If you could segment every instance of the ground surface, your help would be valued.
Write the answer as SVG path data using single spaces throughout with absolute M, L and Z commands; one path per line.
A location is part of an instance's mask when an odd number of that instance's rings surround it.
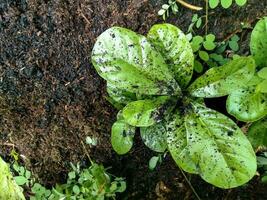
M 157 14 L 162 1 L 149 0 L 0 0 L 0 146 L 0 154 L 8 159 L 13 144 L 16 151 L 24 157 L 24 164 L 38 177 L 39 181 L 49 187 L 58 182 L 64 182 L 71 162 L 75 163 L 81 160 L 83 165 L 87 164 L 86 152 L 82 144 L 87 136 L 96 137 L 99 144 L 95 147 L 86 146 L 86 150 L 95 161 L 101 162 L 106 166 L 112 166 L 111 173 L 128 178 L 128 191 L 118 199 L 196 199 L 191 189 L 169 155 L 155 171 L 149 172 L 147 164 L 149 159 L 154 153 L 145 148 L 138 137 L 132 151 L 127 156 L 117 156 L 112 149 L 110 143 L 110 128 L 115 119 L 116 111 L 106 100 L 105 84 L 94 70 L 90 62 L 90 53 L 97 36 L 109 27 L 116 25 L 127 27 L 144 35 L 153 24 L 161 21 Z M 216 34 L 221 40 L 240 29 L 240 22 L 248 22 L 254 24 L 258 17 L 267 15 L 267 2 L 260 0 L 251 0 L 247 7 L 224 10 L 215 10 L 210 15 L 210 31 Z M 266 186 L 260 184 L 256 178 L 244 187 L 231 190 L 220 190 L 209 185 L 196 176 L 187 175 L 196 191 L 202 199 L 267 199 Z M 179 14 L 170 18 L 169 22 L 177 25 L 186 31 L 193 12 L 182 8 Z M 247 53 L 247 49 L 243 48 L 243 53 Z

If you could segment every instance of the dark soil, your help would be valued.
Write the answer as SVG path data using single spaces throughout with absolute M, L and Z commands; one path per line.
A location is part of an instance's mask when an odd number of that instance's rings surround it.
M 112 149 L 110 143 L 110 129 L 115 119 L 116 111 L 106 100 L 105 82 L 98 75 L 90 63 L 90 53 L 97 36 L 109 27 L 117 25 L 129 28 L 140 33 L 145 34 L 154 23 L 162 22 L 157 13 L 163 1 L 151 0 L 0 0 L 0 146 L 0 155 L 9 160 L 9 155 L 13 147 L 21 155 L 22 161 L 34 174 L 42 184 L 50 187 L 56 183 L 65 181 L 67 172 L 70 168 L 70 162 L 76 163 L 80 161 L 84 167 L 88 162 L 86 152 L 97 162 L 101 162 L 106 166 L 112 166 L 111 172 L 119 176 L 125 176 L 128 184 L 127 192 L 118 199 L 196 199 L 192 191 L 179 170 L 170 157 L 166 157 L 163 163 L 152 172 L 148 170 L 148 161 L 154 153 L 144 147 L 138 136 L 132 152 L 125 156 L 118 156 Z M 241 31 L 240 22 L 247 22 L 253 25 L 258 18 L 267 14 L 267 2 L 260 0 L 251 0 L 250 4 L 243 8 L 234 7 L 226 10 L 217 9 L 211 12 L 209 25 L 210 31 L 216 34 L 220 39 L 224 39 L 233 33 Z M 222 190 L 215 188 L 201 180 L 198 176 L 187 175 L 193 187 L 202 199 L 267 199 L 267 186 L 260 184 L 257 177 L 246 186 L 230 190 Z M 179 14 L 171 17 L 168 21 L 179 26 L 186 32 L 193 13 L 189 10 L 181 8 Z M 93 147 L 86 145 L 86 151 L 83 146 L 86 136 L 96 137 L 98 142 L 97 146 Z M 241 52 L 247 54 L 247 48 L 243 47 Z M 243 30 L 247 34 L 250 30 Z

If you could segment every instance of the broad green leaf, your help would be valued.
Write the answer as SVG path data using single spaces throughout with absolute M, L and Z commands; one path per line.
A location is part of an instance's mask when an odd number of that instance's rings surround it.
M 265 67 L 261 69 L 258 73 L 258 75 L 260 78 L 267 79 L 267 67 Z
M 196 28 L 200 28 L 200 27 L 202 24 L 202 18 L 199 18 L 196 23 Z
M 205 36 L 206 41 L 209 41 L 214 42 L 216 38 L 214 34 L 209 34 Z
M 209 5 L 211 9 L 212 7 L 212 9 L 217 7 L 219 3 L 219 0 L 209 0 Z
M 236 35 L 233 35 L 230 39 L 230 41 L 234 41 L 237 42 L 241 39 L 240 38 L 239 36 L 235 34 Z
M 239 50 L 239 46 L 237 42 L 235 41 L 229 41 L 229 47 L 234 51 L 238 51 Z
M 78 195 L 80 193 L 80 189 L 78 185 L 74 185 L 72 189 L 75 194 Z
M 153 26 L 150 30 L 148 34 L 148 39 L 164 57 L 167 64 L 174 77 L 181 87 L 186 87 L 191 79 L 193 71 L 194 55 L 191 46 L 184 33 L 177 27 L 170 24 L 159 24 Z
M 153 156 L 149 161 L 149 168 L 150 170 L 154 170 L 157 165 L 158 161 L 159 161 L 159 157 L 157 156 Z
M 167 147 L 166 138 L 166 131 L 165 124 L 162 122 L 160 122 L 148 127 L 144 127 L 140 128 L 140 134 L 142 139 L 146 146 L 150 148 L 152 150 L 158 152 L 163 152 L 165 151 Z
M 92 51 L 92 62 L 98 73 L 103 78 L 109 83 L 116 86 L 116 87 L 132 93 L 136 93 L 152 95 L 176 95 L 180 94 L 180 89 L 163 58 L 159 52 L 155 50 L 153 46 L 149 43 L 145 37 L 137 34 L 134 32 L 124 28 L 114 27 L 107 30 L 99 36 Z
M 199 56 L 202 60 L 207 62 L 209 59 L 209 54 L 205 51 L 199 51 Z
M 196 165 L 191 158 L 188 146 L 188 141 L 184 119 L 180 114 L 180 113 L 176 111 L 177 112 L 173 115 L 172 119 L 168 120 L 169 122 L 167 125 L 167 141 L 168 149 L 172 157 L 178 166 L 182 168 L 185 172 L 197 174 L 198 170 Z
M 256 149 L 259 147 L 263 147 L 267 148 L 267 118 L 265 118 L 263 119 L 258 121 L 254 123 L 249 127 L 248 134 L 248 139 L 249 139 L 251 143 L 255 150 Z
M 246 86 L 247 82 L 252 78 L 255 72 L 255 60 L 251 57 L 241 57 L 231 61 L 224 65 L 220 67 L 215 67 L 210 69 L 204 74 L 197 79 L 189 86 L 188 90 L 192 96 L 199 97 L 204 97 L 208 98 L 213 97 L 219 97 L 227 95 L 233 92 L 241 87 Z
M 255 175 L 257 166 L 256 163 L 256 156 L 250 143 L 239 127 L 230 119 L 225 116 L 224 115 L 197 103 L 192 103 L 192 110 L 185 117 L 185 127 L 187 136 L 188 146 L 191 158 L 196 165 L 200 176 L 206 181 L 220 188 L 233 188 L 244 184 L 250 180 Z
M 198 18 L 198 14 L 194 14 L 192 17 L 192 22 L 196 22 L 197 21 L 199 17 Z
M 246 4 L 247 0 L 235 0 L 237 5 L 242 6 Z
M 13 179 L 12 175 L 9 169 L 9 166 L 3 161 L 1 157 L 0 158 L 0 199 L 7 200 L 25 200 L 25 198 L 20 188 Z
M 198 73 L 202 73 L 203 71 L 203 66 L 199 61 L 195 60 L 194 65 L 194 70 Z
M 255 60 L 258 67 L 260 68 L 267 67 L 267 61 L 266 57 L 267 53 L 267 17 L 265 17 L 259 21 L 254 28 L 252 32 L 250 45 L 250 49 L 253 56 Z
M 123 121 L 117 121 L 113 124 L 111 134 L 111 143 L 114 150 L 119 154 L 125 154 L 128 152 L 129 152 L 133 145 L 133 140 L 135 133 L 135 127 L 133 127 L 129 125 Z
M 232 5 L 232 0 L 221 0 L 221 4 L 223 8 L 227 9 L 228 8 Z
M 152 125 L 160 121 L 164 118 L 164 116 L 171 108 L 170 102 L 170 98 L 165 96 L 162 96 L 155 99 L 151 99 L 135 101 L 128 104 L 123 108 L 122 114 L 124 119 L 126 123 L 130 124 L 131 126 L 142 127 L 147 127 Z
M 267 94 L 267 80 L 265 80 L 263 81 L 257 85 L 257 86 L 256 90 L 262 93 L 263 93 Z
M 216 46 L 216 44 L 214 42 L 210 41 L 205 41 L 203 44 L 204 48 L 209 51 L 214 50 Z
M 241 121 L 250 122 L 260 119 L 266 115 L 267 115 L 267 94 L 255 91 L 257 86 L 262 80 L 256 76 L 246 84 L 248 85 L 244 87 L 244 86 L 239 88 L 234 91 L 228 96 L 226 105 L 228 113 L 232 115 L 236 118 Z
M 161 8 L 158 12 L 158 15 L 161 16 L 165 14 L 166 10 L 162 9 Z
M 198 49 L 200 49 L 204 39 L 203 38 L 202 36 L 196 35 L 198 36 L 194 36 L 191 43 L 191 46 L 193 50 L 193 52 L 196 52 L 200 50 Z
M 125 105 L 131 102 L 136 100 L 136 96 L 135 94 L 122 89 L 117 88 L 116 86 L 108 83 L 107 86 L 107 92 L 111 98 L 115 101 L 120 104 Z
M 14 179 L 19 186 L 26 184 L 28 181 L 26 177 L 22 176 L 15 176 Z

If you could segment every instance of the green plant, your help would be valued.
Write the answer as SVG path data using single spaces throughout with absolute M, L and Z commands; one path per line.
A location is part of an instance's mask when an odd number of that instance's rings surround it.
M 20 185 L 20 186 L 25 184 L 25 185 L 29 187 L 29 184 L 32 184 L 33 181 L 31 179 L 31 172 L 24 167 L 23 166 L 19 166 L 17 162 L 15 162 L 12 166 L 12 167 L 18 174 L 19 175 L 14 177 L 14 178 L 17 184 Z
M 203 65 L 198 60 L 198 58 L 207 63 L 209 62 L 210 58 L 210 56 L 208 52 L 213 50 L 216 48 L 215 37 L 213 34 L 209 34 L 204 37 L 198 35 L 193 37 L 191 42 L 191 46 L 195 55 L 195 61 L 194 68 L 196 72 L 201 73 L 203 70 Z
M 106 171 L 103 166 L 95 163 L 92 163 L 90 167 L 86 169 L 81 170 L 79 164 L 76 166 L 72 165 L 73 171 L 68 173 L 68 179 L 66 184 L 58 185 L 53 189 L 54 198 L 59 199 L 72 199 L 83 200 L 81 199 L 88 200 L 103 200 L 109 198 L 115 199 L 116 194 L 114 193 L 119 193 L 125 191 L 126 187 L 126 182 L 121 178 L 115 178 L 112 182 L 110 175 Z
M 68 181 L 64 184 L 57 184 L 56 187 L 51 190 L 47 189 L 36 181 L 36 180 L 32 175 L 30 171 L 23 166 L 21 166 L 16 162 L 12 165 L 12 169 L 18 174 L 14 178 L 20 191 L 24 190 L 21 188 L 25 188 L 27 193 L 30 189 L 29 196 L 30 200 L 57 200 L 61 199 L 72 200 L 78 199 L 76 200 L 99 200 L 111 198 L 115 199 L 116 193 L 122 192 L 126 189 L 126 185 L 125 181 L 121 178 L 111 178 L 111 175 L 107 173 L 103 166 L 92 162 L 91 166 L 85 169 L 81 169 L 78 163 L 76 167 L 71 163 L 72 168 L 73 170 L 68 173 Z M 1 192 L 0 195 L 1 198 Z M 17 199 L 20 200 L 20 198 Z
M 160 153 L 156 156 L 154 156 L 150 158 L 149 163 L 149 168 L 150 170 L 154 170 L 158 164 L 162 163 L 163 159 L 166 155 L 164 152 L 164 154 Z
M 162 16 L 163 20 L 165 20 L 169 17 L 170 11 L 174 14 L 178 13 L 178 6 L 176 2 L 176 0 L 168 0 L 168 4 L 163 4 L 161 9 L 158 11 L 158 15 L 161 16 Z
M 19 175 L 15 176 L 14 177 L 14 178 L 17 184 L 23 188 L 28 188 L 30 189 L 32 194 L 34 194 L 35 195 L 30 195 L 30 200 L 44 200 L 49 199 L 50 196 L 51 198 L 51 190 L 47 189 L 36 181 L 36 180 L 32 175 L 32 173 L 23 166 L 21 166 L 15 161 L 16 162 L 12 165 L 12 169 Z
M 168 0 L 168 3 L 162 5 L 161 9 L 158 11 L 158 15 L 163 17 L 163 20 L 165 20 L 169 17 L 170 13 L 171 10 L 173 14 L 177 14 L 178 12 L 178 7 L 177 3 L 178 3 L 183 6 L 190 9 L 194 10 L 198 10 L 197 11 L 204 9 L 201 7 L 195 6 L 188 3 L 182 0 Z
M 9 168 L 8 164 L 3 161 L 1 157 L 0 158 L 0 199 L 25 200 L 25 198 L 20 187 L 18 186 L 14 180 Z
M 202 18 L 205 16 L 199 17 L 198 14 L 194 14 L 192 17 L 191 22 L 188 28 L 188 35 L 190 35 L 189 39 L 191 40 L 192 36 L 195 32 L 194 31 L 194 26 L 197 30 L 198 29 L 201 27 L 202 23 Z
M 238 35 L 236 35 L 236 34 L 232 36 L 229 40 L 218 43 L 218 46 L 216 50 L 216 53 L 221 54 L 227 50 L 229 49 L 229 50 L 233 52 L 237 52 L 239 49 L 239 45 L 238 43 L 240 39 Z
M 230 59 L 222 55 L 226 52 L 226 51 L 230 53 L 230 57 L 236 58 L 238 56 L 235 53 L 239 50 L 239 46 L 238 42 L 240 39 L 237 35 L 233 35 L 228 41 L 219 42 L 215 42 L 216 39 L 214 34 L 209 34 L 204 36 L 197 35 L 193 37 L 187 37 L 189 40 L 194 53 L 195 58 L 194 65 L 194 70 L 198 73 L 202 73 L 204 69 L 204 65 L 209 67 L 208 68 L 221 66 L 222 65 L 226 64 Z
M 131 149 L 136 128 L 139 127 L 141 136 L 145 144 L 151 149 L 157 152 L 163 152 L 168 150 L 179 167 L 190 173 L 198 174 L 206 181 L 218 187 L 225 188 L 236 187 L 245 183 L 253 177 L 256 171 L 256 157 L 251 145 L 241 130 L 232 120 L 220 113 L 205 106 L 203 99 L 228 95 L 247 83 L 255 74 L 255 60 L 251 57 L 240 57 L 220 67 L 212 68 L 188 86 L 192 76 L 194 61 L 193 51 L 185 35 L 175 26 L 169 24 L 153 25 L 146 38 L 127 29 L 116 27 L 110 28 L 99 36 L 92 51 L 92 62 L 100 76 L 107 81 L 107 90 L 111 98 L 124 108 L 117 114 L 117 120 L 112 127 L 111 142 L 114 149 L 118 154 L 125 154 Z
M 241 121 L 248 122 L 253 122 L 259 120 L 267 115 L 267 80 L 266 82 L 267 77 L 266 73 L 267 61 L 266 57 L 267 53 L 267 17 L 263 17 L 256 25 L 252 32 L 250 46 L 251 51 L 252 55 L 256 62 L 258 74 L 257 72 L 250 81 L 243 85 L 239 88 L 231 93 L 228 97 L 227 102 L 227 109 L 228 113 L 232 115 L 236 118 Z
M 220 2 L 221 4 L 221 6 L 226 9 L 230 7 L 232 5 L 233 1 L 234 0 L 209 0 L 209 5 L 211 9 L 212 7 L 212 9 L 217 7 L 219 4 Z M 235 2 L 238 6 L 242 6 L 246 4 L 247 0 L 235 0 Z

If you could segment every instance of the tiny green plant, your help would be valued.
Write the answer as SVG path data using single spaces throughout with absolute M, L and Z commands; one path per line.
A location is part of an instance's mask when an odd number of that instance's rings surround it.
M 171 11 L 174 14 L 178 13 L 178 6 L 176 2 L 176 0 L 169 0 L 168 3 L 169 4 L 163 4 L 161 9 L 158 11 L 158 15 L 161 16 L 162 16 L 163 20 L 166 20 L 169 16 Z
M 18 176 L 14 176 L 14 178 L 17 184 L 23 188 L 30 188 L 31 191 L 30 200 L 45 200 L 50 198 L 52 193 L 51 190 L 47 189 L 36 181 L 36 180 L 32 175 L 32 173 L 23 166 L 19 165 L 16 160 L 15 162 L 12 166 L 12 168 L 15 172 L 17 175 Z
M 46 188 L 36 181 L 29 170 L 15 162 L 12 166 L 12 168 L 18 175 L 14 177 L 14 184 L 16 184 L 17 182 L 18 194 L 11 191 L 12 188 L 10 184 L 10 192 L 1 194 L 1 190 L 0 193 L 0 197 L 4 197 L 2 195 L 6 195 L 12 192 L 13 195 L 18 195 L 22 194 L 23 188 L 31 189 L 29 196 L 30 200 L 44 200 L 67 199 L 78 199 L 91 200 L 110 199 L 115 199 L 116 193 L 120 193 L 126 190 L 126 183 L 123 178 L 113 177 L 109 174 L 103 166 L 92 162 L 91 166 L 89 168 L 81 169 L 79 162 L 76 166 L 71 163 L 72 169 L 68 174 L 68 178 L 66 184 L 58 184 L 51 190 Z M 13 198 L 18 200 L 22 199 L 24 200 L 23 196 L 20 198 Z M 1 184 L 2 188 L 4 184 Z M 7 197 L 2 199 L 8 199 Z
M 194 10 L 198 10 L 197 11 L 204 9 L 201 7 L 195 6 L 188 3 L 182 0 L 168 0 L 168 3 L 162 5 L 161 9 L 158 11 L 158 15 L 163 17 L 163 20 L 165 20 L 170 16 L 170 12 L 174 13 L 172 14 L 177 14 L 178 12 L 179 7 L 178 7 L 177 3 L 178 3 L 183 6 L 190 9 Z
M 202 24 L 202 20 L 203 16 L 201 17 L 198 16 L 198 14 L 194 14 L 192 17 L 191 22 L 188 28 L 188 33 L 192 36 L 193 33 L 195 33 L 194 30 L 194 28 L 198 29 L 200 28 Z
M 100 76 L 106 80 L 108 93 L 116 104 L 120 104 L 122 108 L 117 115 L 117 121 L 113 124 L 111 134 L 111 142 L 114 149 L 118 154 L 124 154 L 130 151 L 137 128 L 140 129 L 141 138 L 148 147 L 157 152 L 169 151 L 178 166 L 186 172 L 198 174 L 206 181 L 218 187 L 225 188 L 231 188 L 239 186 L 247 182 L 256 174 L 256 158 L 253 148 L 241 129 L 228 117 L 212 109 L 206 107 L 203 98 L 209 98 L 225 96 L 231 94 L 251 80 L 255 73 L 255 62 L 252 56 L 237 58 L 220 67 L 212 68 L 190 84 L 194 65 L 194 58 L 193 51 L 189 42 L 181 30 L 171 24 L 160 24 L 152 27 L 148 34 L 147 38 L 124 28 L 116 27 L 110 28 L 99 36 L 92 51 L 92 62 Z M 206 41 L 213 42 L 213 36 Z M 213 45 L 207 44 L 212 49 Z
M 61 185 L 57 185 L 53 190 L 53 194 L 55 199 L 76 199 L 95 200 L 99 200 L 111 198 L 115 199 L 116 193 L 120 193 L 125 191 L 126 187 L 126 182 L 121 178 L 116 178 L 112 181 L 110 176 L 106 171 L 104 167 L 93 162 L 90 167 L 86 169 L 81 170 L 78 163 L 75 167 L 72 163 L 72 171 L 68 173 L 68 178 L 67 183 Z
M 239 43 L 238 45 L 239 37 L 236 35 L 232 36 L 229 40 L 230 41 L 219 42 L 215 42 L 216 39 L 214 34 L 207 34 L 207 35 L 203 37 L 204 36 L 197 35 L 189 39 L 192 48 L 195 56 L 194 70 L 198 73 L 202 73 L 204 69 L 204 65 L 208 66 L 209 68 L 213 67 L 217 67 L 226 64 L 230 59 L 222 55 L 226 52 L 226 51 L 232 54 L 232 57 L 234 57 L 236 52 L 239 50 Z

